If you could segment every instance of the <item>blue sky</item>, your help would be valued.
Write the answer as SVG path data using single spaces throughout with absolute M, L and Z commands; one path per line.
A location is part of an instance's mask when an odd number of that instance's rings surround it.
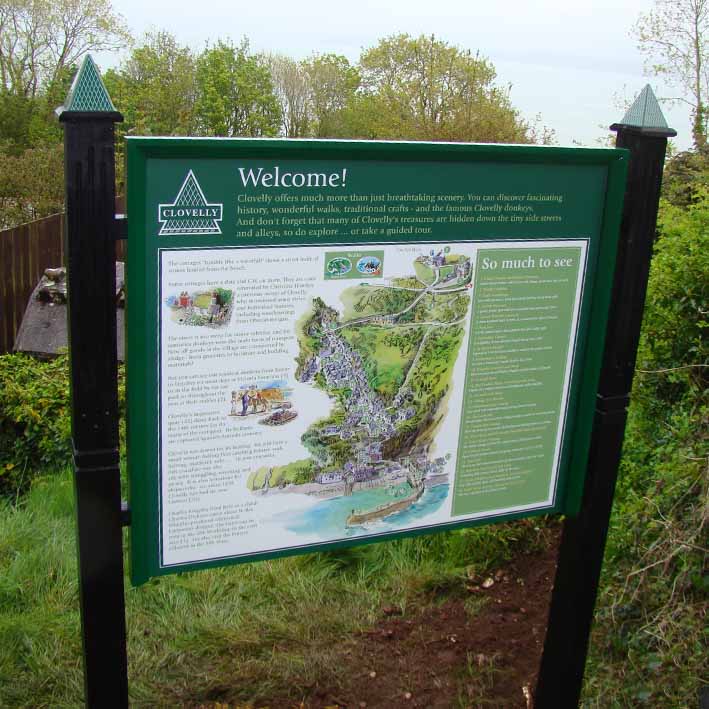
M 529 121 L 539 115 L 544 124 L 555 129 L 559 145 L 593 145 L 608 134 L 604 128 L 622 117 L 625 105 L 649 82 L 659 97 L 677 94 L 656 79 L 643 74 L 643 58 L 629 33 L 639 14 L 652 8 L 652 0 L 589 0 L 487 1 L 475 0 L 388 0 L 384 3 L 371 0 L 344 3 L 331 0 L 272 0 L 267 3 L 222 0 L 185 4 L 160 0 L 114 0 L 113 6 L 124 18 L 135 37 L 150 29 L 166 29 L 181 41 L 199 51 L 209 39 L 247 37 L 255 51 L 281 52 L 297 59 L 316 53 L 336 52 L 356 61 L 362 49 L 373 45 L 381 38 L 394 33 L 433 34 L 447 42 L 481 53 L 496 66 L 499 84 L 512 84 L 511 100 Z M 678 131 L 677 147 L 684 150 L 692 142 L 687 108 L 662 104 L 668 123 Z M 120 56 L 100 54 L 95 57 L 102 69 L 118 64 Z

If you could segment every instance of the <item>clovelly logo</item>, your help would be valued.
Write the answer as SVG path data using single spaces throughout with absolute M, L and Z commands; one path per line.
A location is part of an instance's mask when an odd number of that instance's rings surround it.
M 159 235 L 216 234 L 222 234 L 221 229 L 218 223 L 222 221 L 223 204 L 208 203 L 192 170 L 190 170 L 182 185 L 174 202 L 170 204 L 159 204 L 159 214 L 158 218 L 161 225 Z

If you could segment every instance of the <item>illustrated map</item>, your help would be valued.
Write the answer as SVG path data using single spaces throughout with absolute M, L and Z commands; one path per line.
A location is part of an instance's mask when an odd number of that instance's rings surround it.
M 311 456 L 279 466 L 259 468 L 248 477 L 248 487 L 254 494 L 301 493 L 322 499 L 349 498 L 345 527 L 354 528 L 371 524 L 412 507 L 419 502 L 427 489 L 448 484 L 447 462 L 451 454 L 435 456 L 435 435 L 444 420 L 453 370 L 464 336 L 464 325 L 469 312 L 472 271 L 470 257 L 453 254 L 448 247 L 422 254 L 413 261 L 410 275 L 353 285 L 341 292 L 339 305 L 315 296 L 296 324 L 299 349 L 295 378 L 325 392 L 334 404 L 328 417 L 312 422 L 300 440 Z

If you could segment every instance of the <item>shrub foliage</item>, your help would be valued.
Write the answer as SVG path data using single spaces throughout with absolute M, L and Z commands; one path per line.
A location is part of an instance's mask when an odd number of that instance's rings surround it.
M 688 204 L 662 203 L 648 292 L 625 444 L 604 566 L 586 682 L 584 707 L 629 706 L 692 706 L 697 700 L 696 694 L 706 662 L 706 608 L 709 584 L 706 568 L 709 519 L 709 449 L 709 348 L 707 344 L 709 277 L 709 189 L 697 183 Z
M 66 468 L 71 459 L 70 391 L 67 354 L 48 361 L 41 360 L 22 354 L 0 355 L 0 495 L 16 496 L 26 491 L 34 477 Z M 120 413 L 123 414 L 125 395 L 123 368 L 119 367 L 118 388 Z
M 15 494 L 26 489 L 35 474 L 66 467 L 71 455 L 69 401 L 69 385 L 66 354 L 50 361 L 41 361 L 22 354 L 7 354 L 0 357 L 0 492 Z

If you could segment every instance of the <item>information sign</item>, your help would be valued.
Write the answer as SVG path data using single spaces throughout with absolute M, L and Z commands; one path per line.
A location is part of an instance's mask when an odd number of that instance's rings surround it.
M 408 143 L 128 138 L 128 461 L 130 481 L 132 578 L 135 584 L 161 574 L 536 514 L 573 512 L 578 506 L 586 463 L 628 159 L 624 150 Z

